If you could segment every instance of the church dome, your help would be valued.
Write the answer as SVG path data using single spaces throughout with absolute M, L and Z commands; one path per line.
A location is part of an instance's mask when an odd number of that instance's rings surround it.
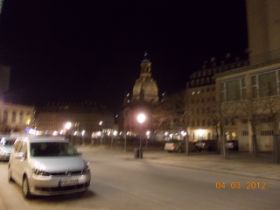
M 141 64 L 141 71 L 140 76 L 136 81 L 133 88 L 133 100 L 136 101 L 140 100 L 148 102 L 158 102 L 158 87 L 156 82 L 151 76 L 151 63 L 148 59 L 144 59 Z

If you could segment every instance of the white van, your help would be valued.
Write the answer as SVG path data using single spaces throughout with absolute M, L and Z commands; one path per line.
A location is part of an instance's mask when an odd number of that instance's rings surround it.
M 8 166 L 8 173 L 9 181 L 14 181 L 21 186 L 24 197 L 28 198 L 34 195 L 53 195 L 74 193 L 86 191 L 90 185 L 91 177 L 89 166 L 77 151 L 68 141 L 63 138 L 55 137 L 33 136 L 35 137 L 22 137 L 17 139 L 14 145 L 10 158 Z

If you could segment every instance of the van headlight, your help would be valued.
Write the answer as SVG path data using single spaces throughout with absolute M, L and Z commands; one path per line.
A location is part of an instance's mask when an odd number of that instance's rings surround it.
M 84 170 L 83 168 L 82 174 L 86 174 L 90 173 L 90 169 L 89 164 L 87 161 L 85 164 Z
M 33 171 L 33 174 L 43 176 L 50 176 L 50 173 L 47 172 L 42 170 L 36 169 L 31 170 Z

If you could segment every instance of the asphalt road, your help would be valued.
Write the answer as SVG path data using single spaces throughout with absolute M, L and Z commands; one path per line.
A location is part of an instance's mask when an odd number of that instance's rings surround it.
M 249 177 L 224 174 L 191 169 L 174 167 L 162 164 L 156 164 L 144 159 L 142 160 L 135 160 L 129 156 L 123 156 L 118 153 L 102 150 L 95 149 L 91 151 L 84 151 L 84 157 L 90 162 L 93 175 L 93 181 L 88 192 L 83 195 L 62 196 L 54 197 L 37 197 L 29 201 L 23 199 L 20 188 L 15 184 L 8 183 L 7 178 L 7 163 L 0 163 L 0 210 L 110 210 L 183 210 L 203 210 L 207 209 L 220 210 L 276 210 L 280 209 L 280 182 L 269 180 L 253 180 Z M 225 182 L 225 189 L 216 189 L 216 183 L 220 181 Z M 257 186 L 255 186 L 253 181 L 258 181 Z M 240 189 L 231 189 L 237 188 L 240 182 Z M 252 189 L 245 189 L 251 185 Z

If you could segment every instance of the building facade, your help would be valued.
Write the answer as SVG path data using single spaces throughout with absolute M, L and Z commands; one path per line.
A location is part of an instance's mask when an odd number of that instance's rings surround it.
M 29 127 L 33 125 L 34 119 L 34 115 L 35 111 L 34 107 L 30 106 L 21 105 L 9 103 L 6 103 L 2 101 L 0 101 L 0 128 L 2 132 L 18 131 L 22 131 L 27 127 Z
M 218 74 L 216 78 L 217 99 L 224 119 L 233 121 L 234 125 L 231 129 L 236 135 L 239 142 L 239 149 L 243 151 L 248 151 L 253 152 L 255 146 L 258 151 L 271 151 L 273 148 L 273 136 L 279 132 L 280 95 L 280 29 L 279 25 L 280 15 L 280 0 L 247 0 L 248 39 L 249 41 L 249 60 L 250 66 L 241 68 L 237 68 L 231 71 Z M 255 137 L 256 144 L 253 142 Z
M 268 61 L 272 61 L 280 58 L 280 38 L 279 40 L 280 32 L 280 0 L 246 0 L 247 4 L 247 19 L 248 33 L 249 55 L 250 65 L 260 64 Z
M 220 104 L 221 104 L 224 117 L 234 119 L 235 123 L 233 129 L 236 134 L 239 141 L 240 150 L 245 151 L 252 151 L 252 146 L 251 137 L 253 134 L 252 123 L 255 129 L 258 151 L 272 151 L 273 136 L 275 131 L 275 123 L 277 123 L 277 127 L 279 127 L 278 121 L 274 122 L 278 119 L 278 115 L 280 112 L 280 63 L 276 62 L 276 63 L 267 64 L 262 66 L 251 66 L 239 69 L 217 75 L 216 81 L 217 95 Z
M 213 106 L 215 106 L 215 81 L 213 77 L 217 70 L 209 68 L 210 69 L 205 69 L 195 72 L 191 74 L 189 82 L 187 82 L 187 86 L 185 96 L 185 115 L 188 133 L 189 135 L 189 140 L 192 141 L 211 139 L 215 139 L 216 133 L 215 135 L 215 130 L 211 116 Z
M 248 65 L 248 61 L 240 60 L 239 58 L 235 59 L 231 59 L 229 55 L 227 55 L 227 62 L 222 61 L 217 65 L 213 57 L 210 62 L 206 63 L 202 66 L 201 70 L 196 71 L 190 75 L 190 78 L 186 85 L 185 98 L 185 120 L 189 136 L 190 141 L 205 140 L 210 140 L 217 139 L 218 135 L 218 120 L 216 114 L 217 109 L 216 90 L 216 86 L 215 75 L 222 72 L 228 71 L 234 68 L 243 66 Z M 227 133 L 227 139 L 232 140 L 236 138 L 235 134 L 229 130 Z

